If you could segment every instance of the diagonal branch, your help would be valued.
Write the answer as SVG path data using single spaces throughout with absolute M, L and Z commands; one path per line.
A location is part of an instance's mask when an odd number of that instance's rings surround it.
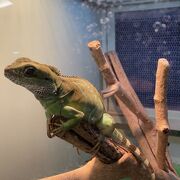
M 117 82 L 118 82 L 109 64 L 108 63 L 106 58 L 102 51 L 100 42 L 98 41 L 92 41 L 88 43 L 88 46 L 98 66 L 108 85 L 113 86 L 113 84 L 116 88 L 115 83 L 117 86 Z M 148 117 L 141 109 L 137 108 L 137 105 L 125 90 L 119 82 L 118 84 L 118 88 L 115 93 L 132 112 L 141 120 L 145 123 L 148 123 L 152 128 L 152 124 Z M 112 94 L 110 93 L 110 95 L 114 95 Z
M 146 178 L 147 180 L 151 180 L 151 175 L 152 171 L 148 169 L 144 169 L 143 164 L 139 163 L 137 159 L 129 152 L 110 138 L 105 137 L 105 138 L 101 143 L 100 148 L 96 151 L 91 151 L 96 144 L 100 135 L 98 129 L 92 125 L 91 125 L 84 119 L 80 124 L 71 130 L 67 131 L 62 137 L 61 134 L 57 134 L 57 137 L 59 137 L 74 145 L 78 148 L 86 152 L 96 156 L 96 158 L 91 160 L 88 164 L 79 169 L 56 176 L 50 178 L 65 179 L 72 178 L 73 180 L 77 179 L 82 180 L 86 179 L 93 180 L 93 179 L 104 180 L 104 175 L 105 173 L 107 179 L 112 179 L 107 177 L 112 177 L 115 179 L 117 179 L 128 176 L 138 179 L 142 178 Z M 51 120 L 51 126 L 50 131 L 57 127 L 55 126 L 61 121 L 65 122 L 66 120 L 65 118 L 58 116 L 54 116 Z M 102 177 L 102 173 L 94 173 L 96 172 L 104 171 L 103 175 Z M 87 174 L 83 174 L 84 171 L 88 172 Z M 73 173 L 73 177 L 71 177 L 72 175 Z

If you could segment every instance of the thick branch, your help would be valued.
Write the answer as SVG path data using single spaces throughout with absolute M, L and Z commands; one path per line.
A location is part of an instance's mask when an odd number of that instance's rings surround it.
M 158 62 L 157 70 L 156 75 L 156 82 L 154 100 L 155 106 L 156 122 L 156 126 L 158 133 L 158 138 L 157 155 L 156 153 L 158 164 L 160 168 L 165 170 L 166 168 L 166 151 L 168 140 L 169 125 L 168 120 L 166 99 L 167 89 L 167 80 L 169 68 L 169 64 L 167 60 L 165 59 L 159 59 Z
M 57 136 L 72 144 L 79 149 L 80 149 L 85 152 L 94 155 L 99 158 L 102 162 L 107 163 L 111 163 L 116 161 L 120 158 L 122 157 L 125 152 L 125 151 L 116 144 L 109 138 L 105 138 L 97 152 L 97 149 L 92 150 L 98 142 L 99 132 L 97 128 L 89 124 L 86 120 L 82 120 L 82 122 L 77 126 L 73 129 L 68 131 L 62 136 L 61 134 L 57 134 Z M 56 128 L 57 128 L 56 125 L 53 126 L 53 124 L 58 124 L 60 123 L 60 120 L 65 122 L 66 120 L 65 118 L 57 116 L 55 116 L 51 121 L 52 125 L 51 126 L 51 131 Z
M 130 177 L 133 179 L 145 179 L 147 180 L 151 178 L 145 173 L 145 172 L 137 170 L 137 164 L 133 157 L 131 153 L 127 153 L 123 155 L 123 157 L 116 162 L 111 164 L 105 164 L 100 161 L 96 158 L 94 158 L 85 165 L 75 170 L 61 174 L 54 176 L 42 179 L 40 180 L 71 180 L 110 180 L 110 179 L 114 180 L 118 180 L 124 177 Z
M 112 164 L 115 162 L 122 162 L 123 157 L 125 157 L 128 151 L 126 150 L 118 144 L 114 142 L 111 138 L 107 138 L 107 136 L 101 143 L 100 148 L 97 150 L 99 151 L 95 150 L 92 151 L 92 149 L 96 144 L 98 140 L 99 134 L 100 133 L 98 129 L 92 125 L 91 125 L 85 120 L 84 120 L 76 127 L 71 130 L 66 132 L 63 137 L 59 135 L 56 136 L 58 136 L 74 145 L 80 149 L 86 152 L 96 156 L 102 163 L 107 164 Z M 122 172 L 118 172 L 122 175 L 119 177 L 126 177 L 127 175 L 128 174 L 123 172 L 129 171 L 129 167 L 134 166 L 133 171 L 134 177 L 134 178 L 139 179 L 142 177 L 147 178 L 145 179 L 150 179 L 152 173 L 151 169 L 144 169 L 143 165 L 141 163 L 137 163 L 137 159 L 135 159 L 131 153 L 127 154 L 131 154 L 131 161 L 127 160 L 126 164 L 127 165 L 122 167 L 124 168 Z M 50 130 L 52 130 L 57 127 L 55 125 L 60 123 L 60 119 L 62 121 L 66 121 L 66 119 L 62 117 L 56 116 L 54 116 L 51 120 L 51 126 Z M 139 173 L 134 173 L 134 171 Z M 121 171 L 120 168 L 119 171 Z M 121 165 L 120 163 L 119 166 Z
M 150 178 L 146 173 L 146 171 L 141 170 L 137 169 L 137 165 L 132 155 L 133 154 L 127 153 L 123 155 L 123 157 L 116 162 L 111 164 L 105 164 L 100 161 L 96 158 L 94 158 L 86 164 L 83 166 L 77 169 L 64 173 L 49 177 L 47 177 L 40 180 L 110 180 L 110 179 L 114 180 L 118 180 L 124 177 L 131 177 L 132 180 L 149 180 Z M 160 172 L 161 176 L 156 178 L 156 180 L 180 180 L 179 178 L 170 172 L 169 174 L 165 173 L 164 171 Z

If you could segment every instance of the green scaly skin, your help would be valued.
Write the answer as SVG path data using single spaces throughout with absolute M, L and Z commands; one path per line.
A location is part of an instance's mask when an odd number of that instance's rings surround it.
M 130 141 L 125 137 L 123 133 L 115 129 L 114 121 L 112 117 L 105 110 L 102 98 L 96 88 L 88 81 L 82 78 L 77 77 L 65 76 L 60 73 L 56 68 L 49 65 L 39 63 L 31 60 L 27 58 L 19 58 L 13 63 L 5 68 L 4 72 L 5 76 L 13 82 L 24 87 L 33 93 L 40 102 L 44 108 L 48 123 L 53 116 L 60 116 L 64 117 L 68 120 L 60 125 L 54 132 L 48 134 L 49 137 L 52 137 L 58 133 L 63 133 L 75 127 L 81 120 L 85 120 L 89 123 L 95 125 L 99 129 L 102 136 L 111 137 L 114 141 L 123 146 L 133 154 L 143 165 L 145 169 L 149 169 L 151 172 L 151 180 L 155 179 L 155 175 L 150 164 L 147 159 L 145 159 L 138 148 L 130 143 Z

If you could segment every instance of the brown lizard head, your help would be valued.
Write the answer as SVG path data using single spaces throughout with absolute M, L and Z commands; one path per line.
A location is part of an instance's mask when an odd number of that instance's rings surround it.
M 30 91 L 38 98 L 45 98 L 51 95 L 57 90 L 56 83 L 57 76 L 61 75 L 60 74 L 58 70 L 54 67 L 45 64 L 41 64 L 39 63 L 23 57 L 18 59 L 10 65 L 7 66 L 4 70 L 4 75 L 14 83 L 24 87 Z

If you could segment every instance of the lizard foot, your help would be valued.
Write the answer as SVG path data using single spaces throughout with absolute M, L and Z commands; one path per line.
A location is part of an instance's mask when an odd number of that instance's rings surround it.
M 60 121 L 60 122 L 55 121 L 57 120 L 57 117 L 59 121 L 59 117 L 53 116 L 52 117 L 52 118 L 47 121 L 47 136 L 50 138 L 52 138 L 58 134 L 59 135 L 60 133 L 60 137 L 64 137 L 63 136 L 65 132 L 63 131 L 62 124 L 63 122 Z M 61 133 L 62 131 L 62 135 Z
M 65 132 L 62 126 L 60 124 L 59 127 L 54 129 L 54 130 L 51 131 L 51 132 L 53 136 L 53 137 L 57 135 L 58 135 L 58 137 L 62 138 L 64 136 Z
M 64 136 L 65 132 L 60 129 L 61 128 L 57 128 L 52 131 L 48 133 L 48 137 L 51 138 L 52 138 L 57 135 L 59 136 L 57 137 L 61 137 L 60 138 Z
M 101 135 L 100 136 L 98 139 L 98 141 L 95 145 L 89 152 L 91 154 L 93 154 L 93 157 L 97 154 L 100 148 L 103 141 L 104 141 L 104 137 L 105 136 Z
M 121 83 L 117 82 L 111 85 L 107 88 L 106 89 L 101 91 L 102 94 L 104 98 L 107 98 L 111 96 L 116 93 L 119 89 L 119 84 Z
M 90 150 L 89 151 L 90 154 L 94 153 L 92 154 L 96 155 L 100 148 L 100 144 L 102 143 L 98 142 L 97 142 L 95 146 Z

